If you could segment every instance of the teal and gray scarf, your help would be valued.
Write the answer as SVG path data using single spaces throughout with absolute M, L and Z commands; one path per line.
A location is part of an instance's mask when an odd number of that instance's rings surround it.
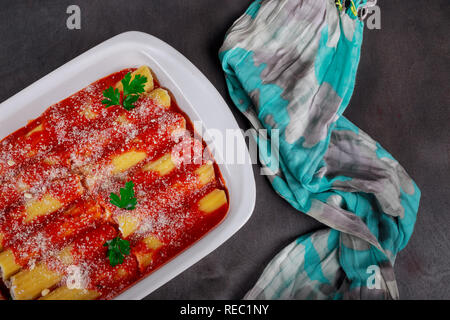
M 412 233 L 419 204 L 420 190 L 396 160 L 376 142 L 342 115 L 348 105 L 353 91 L 363 35 L 363 24 L 350 9 L 339 10 L 334 0 L 256 0 L 234 24 L 228 32 L 219 54 L 230 94 L 238 109 L 245 114 L 256 129 L 267 129 L 270 137 L 274 129 L 279 129 L 279 152 L 260 151 L 260 159 L 263 166 L 272 173 L 269 178 L 276 192 L 295 208 L 325 224 L 328 228 L 302 236 L 279 253 L 266 268 L 253 289 L 246 295 L 246 299 L 363 299 L 386 298 L 397 299 L 399 295 L 393 269 L 396 254 L 405 247 Z M 356 8 L 366 4 L 365 0 L 354 2 Z

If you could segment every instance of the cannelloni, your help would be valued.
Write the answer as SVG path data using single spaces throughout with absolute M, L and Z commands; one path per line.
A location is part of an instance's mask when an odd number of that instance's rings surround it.
M 228 195 L 223 178 L 205 143 L 195 135 L 191 121 L 178 106 L 172 94 L 162 87 L 149 66 L 121 70 L 97 81 L 62 101 L 51 106 L 39 117 L 0 141 L 0 299 L 80 300 L 111 299 L 140 279 L 153 271 L 190 246 L 223 220 L 228 210 Z

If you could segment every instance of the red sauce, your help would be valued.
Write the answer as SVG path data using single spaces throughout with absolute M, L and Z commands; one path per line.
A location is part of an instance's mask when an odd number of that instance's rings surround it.
M 50 107 L 42 115 L 0 142 L 0 240 L 4 250 L 11 250 L 22 269 L 32 268 L 36 263 L 45 263 L 49 268 L 61 273 L 65 277 L 60 285 L 64 285 L 69 277 L 67 269 L 68 263 L 62 259 L 61 252 L 69 250 L 71 258 L 70 265 L 80 268 L 85 288 L 96 290 L 101 294 L 100 299 L 110 299 L 140 279 L 164 264 L 198 240 L 223 220 L 228 210 L 228 204 L 209 214 L 198 211 L 198 201 L 214 189 L 226 190 L 218 165 L 214 163 L 215 179 L 202 186 L 196 177 L 195 170 L 212 158 L 204 141 L 195 140 L 193 125 L 171 97 L 171 108 L 164 108 L 146 96 L 141 97 L 133 110 L 127 111 L 119 105 L 106 108 L 102 103 L 104 90 L 120 81 L 124 75 L 135 69 L 126 69 L 99 80 L 68 98 Z M 120 265 L 112 267 L 109 262 L 105 242 L 121 234 L 117 219 L 125 213 L 139 220 L 138 227 L 127 239 L 131 245 L 131 252 Z M 188 150 L 197 155 L 205 152 L 209 159 L 196 159 L 191 163 L 180 163 L 168 174 L 159 176 L 158 172 L 141 170 L 144 165 L 170 152 L 175 148 Z M 119 193 L 125 182 L 134 181 L 138 205 L 134 211 L 121 210 L 109 203 L 110 193 Z M 145 160 L 127 171 L 119 174 L 112 174 L 110 162 L 115 156 L 128 151 L 145 152 L 147 156 Z M 49 194 L 61 203 L 61 208 L 53 213 L 28 219 L 26 212 L 27 205 L 32 201 L 44 200 Z M 185 139 L 177 140 L 171 135 L 174 130 L 181 128 L 186 124 Z M 158 246 L 150 248 L 145 244 L 145 239 L 150 236 L 158 238 Z M 142 264 L 137 257 L 143 254 L 152 255 L 149 264 Z M 160 86 L 155 79 L 155 89 Z

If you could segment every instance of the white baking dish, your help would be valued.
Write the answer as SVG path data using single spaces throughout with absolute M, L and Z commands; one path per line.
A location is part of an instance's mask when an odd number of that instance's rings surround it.
M 126 32 L 110 39 L 97 46 L 62 66 L 12 97 L 0 105 L 0 139 L 25 125 L 29 120 L 37 117 L 51 105 L 62 100 L 100 78 L 125 68 L 147 65 L 153 69 L 162 85 L 171 91 L 182 110 L 194 121 L 202 121 L 203 130 L 211 127 L 225 133 L 225 129 L 239 129 L 231 112 L 219 93 L 201 72 L 180 53 L 164 42 L 150 35 L 139 32 Z M 121 294 L 117 299 L 141 299 L 197 262 L 222 244 L 241 228 L 251 216 L 255 203 L 255 183 L 250 160 L 244 164 L 218 164 L 228 187 L 230 199 L 230 210 L 224 221 L 199 241 L 156 271 Z M 240 150 L 234 150 L 250 159 L 242 135 L 238 135 Z

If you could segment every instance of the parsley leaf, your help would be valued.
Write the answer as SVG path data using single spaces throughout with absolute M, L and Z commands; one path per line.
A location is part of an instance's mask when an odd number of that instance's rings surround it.
M 129 111 L 135 108 L 135 107 L 133 104 L 139 99 L 139 95 L 135 94 L 137 95 L 130 95 L 126 96 L 126 97 L 123 101 L 123 107 L 127 110 Z
M 110 203 L 122 209 L 130 210 L 134 210 L 137 204 L 137 199 L 135 198 L 134 191 L 134 185 L 133 181 L 130 181 L 125 184 L 125 188 L 121 188 L 120 191 L 120 197 L 117 195 L 113 193 L 110 194 Z
M 145 92 L 144 88 L 147 81 L 147 77 L 140 75 L 136 75 L 132 81 L 131 80 L 131 73 L 127 73 L 121 81 L 123 88 L 124 95 L 127 96 L 131 94 L 136 94 L 143 93 Z
M 110 87 L 104 91 L 103 94 L 103 96 L 107 99 L 102 100 L 102 103 L 106 105 L 105 108 L 107 108 L 116 105 L 120 105 L 120 93 L 118 89 L 114 89 L 113 87 Z
M 108 241 L 103 245 L 108 248 L 108 256 L 110 263 L 111 266 L 113 267 L 117 265 L 122 264 L 124 261 L 125 256 L 130 254 L 130 245 L 129 241 L 119 238 L 121 237 L 117 237 L 113 239 Z
M 102 100 L 102 103 L 105 104 L 105 108 L 107 108 L 116 105 L 120 105 L 124 108 L 129 111 L 135 108 L 134 104 L 139 98 L 139 94 L 144 93 L 145 91 L 145 85 L 147 82 L 147 77 L 140 75 L 135 75 L 134 79 L 131 81 L 132 76 L 130 72 L 128 72 L 121 81 L 123 88 L 123 98 L 121 104 L 120 97 L 121 99 L 120 91 L 111 87 L 107 88 L 103 93 L 106 99 Z

